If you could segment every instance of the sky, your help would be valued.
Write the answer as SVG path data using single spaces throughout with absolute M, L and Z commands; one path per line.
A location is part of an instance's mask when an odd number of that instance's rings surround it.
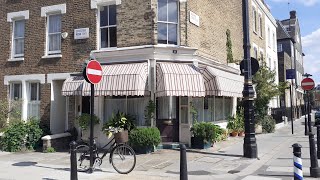
M 297 16 L 299 21 L 302 39 L 303 52 L 305 53 L 304 62 L 304 68 L 305 72 L 313 75 L 312 77 L 316 83 L 316 84 L 320 84 L 320 0 L 264 0 L 270 8 L 271 12 L 275 19 L 281 20 L 285 19 L 289 19 L 289 13 L 292 9 L 297 11 Z M 288 6 L 288 2 L 290 3 Z

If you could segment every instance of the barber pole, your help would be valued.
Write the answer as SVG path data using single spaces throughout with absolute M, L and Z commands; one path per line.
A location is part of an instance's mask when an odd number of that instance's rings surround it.
M 301 157 L 301 149 L 303 147 L 299 144 L 297 143 L 292 145 L 293 148 L 293 152 L 294 156 L 293 154 L 294 168 L 294 180 L 303 180 L 302 162 Z

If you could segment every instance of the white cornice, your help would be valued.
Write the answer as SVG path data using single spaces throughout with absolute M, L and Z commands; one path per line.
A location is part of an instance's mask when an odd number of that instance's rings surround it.
M 16 19 L 21 19 L 19 18 L 23 19 L 27 19 L 25 20 L 29 19 L 29 10 L 27 10 L 23 11 L 13 12 L 7 13 L 7 22 L 11 22 Z
M 46 14 L 54 13 L 58 13 L 65 14 L 66 12 L 66 4 L 59 4 L 57 5 L 48 6 L 44 7 L 41 7 L 41 17 L 45 17 L 48 15 Z
M 258 3 L 260 10 L 261 8 L 264 13 L 269 19 L 273 24 L 276 28 L 277 26 L 277 24 L 275 19 L 272 15 L 270 11 L 264 6 L 266 5 L 262 3 L 261 0 L 251 0 L 254 1 L 257 5 Z
M 99 5 L 100 6 L 102 6 L 115 5 L 113 4 L 117 5 L 121 4 L 121 0 L 91 0 L 91 9 L 97 9 Z
M 41 84 L 44 84 L 45 82 L 45 74 L 26 74 L 24 75 L 8 75 L 4 76 L 4 85 L 9 85 L 10 82 L 14 82 L 31 81 L 40 81 Z

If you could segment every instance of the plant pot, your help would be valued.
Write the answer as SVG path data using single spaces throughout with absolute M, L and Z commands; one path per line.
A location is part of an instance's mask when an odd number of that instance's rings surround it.
M 257 134 L 261 134 L 262 132 L 262 126 L 260 125 L 256 125 L 255 128 L 255 133 Z
M 231 136 L 233 137 L 237 137 L 238 136 L 238 132 L 237 131 L 233 131 L 232 133 L 231 131 Z
M 238 133 L 238 136 L 242 137 L 246 136 L 245 135 L 244 131 L 242 131 Z
M 205 142 L 204 139 L 197 137 L 191 137 L 191 147 L 195 149 L 205 149 L 210 148 L 212 143 L 208 142 Z
M 133 148 L 136 154 L 148 154 L 154 152 L 154 150 L 153 146 L 139 147 L 137 147 L 133 146 Z
M 120 143 L 124 143 L 128 142 L 128 132 L 126 129 L 125 131 L 119 132 L 114 134 L 115 141 L 118 145 Z

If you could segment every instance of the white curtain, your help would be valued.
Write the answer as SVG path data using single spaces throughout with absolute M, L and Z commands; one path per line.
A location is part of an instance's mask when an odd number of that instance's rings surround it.
M 217 121 L 224 120 L 223 107 L 223 97 L 215 97 L 215 121 Z
M 25 20 L 20 20 L 18 21 L 14 21 L 14 47 L 14 53 L 15 57 L 18 56 L 23 56 L 24 52 L 24 44 L 25 24 Z
M 48 31 L 49 45 L 49 52 L 52 51 L 60 51 L 61 49 L 61 15 L 59 14 L 57 15 L 50 15 L 49 18 L 49 27 Z
M 145 120 L 144 116 L 145 112 L 145 109 L 148 104 L 149 98 L 144 98 L 145 97 L 141 98 L 128 98 L 127 107 L 127 113 L 135 117 L 137 125 L 140 126 L 144 126 L 145 124 Z

